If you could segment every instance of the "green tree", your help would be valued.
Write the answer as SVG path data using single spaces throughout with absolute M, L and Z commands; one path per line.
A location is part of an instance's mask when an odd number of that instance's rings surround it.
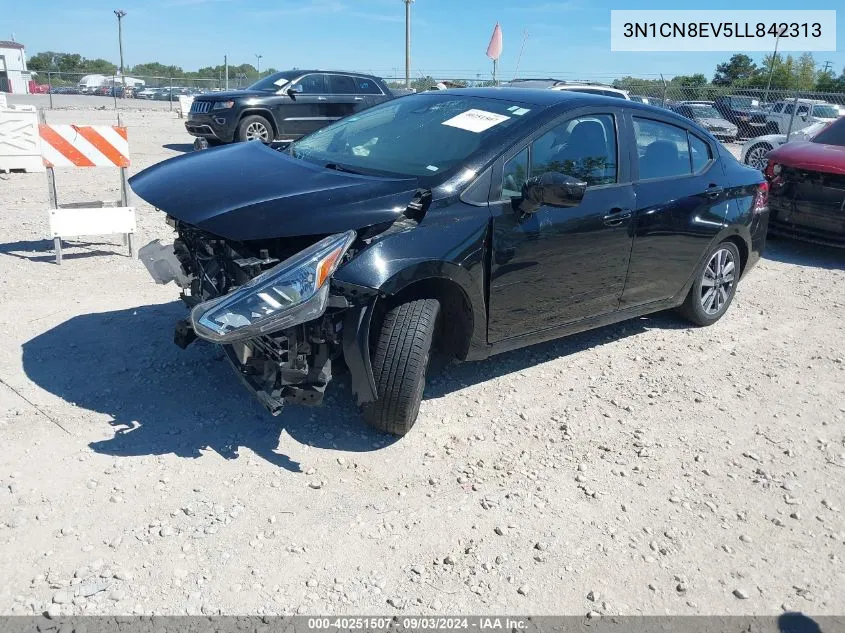
M 682 100 L 688 100 L 703 99 L 705 95 L 703 94 L 702 89 L 707 86 L 708 82 L 706 77 L 703 73 L 699 73 L 692 75 L 676 75 L 670 82 L 669 90 L 667 94 L 671 94 L 673 97 L 677 94 Z
M 91 60 L 83 58 L 81 62 L 81 68 L 75 69 L 86 72 L 101 74 L 114 74 L 117 70 L 117 66 L 111 62 L 103 59 L 91 59 Z
M 837 77 L 833 71 L 823 71 L 818 74 L 816 83 L 815 90 L 822 92 L 845 92 L 845 68 L 843 68 L 842 73 Z
M 132 67 L 128 72 L 135 75 L 146 76 L 169 77 L 180 77 L 185 74 L 181 67 L 172 65 L 165 65 L 158 62 L 147 62 L 149 63 L 138 64 Z
M 747 82 L 757 75 L 758 69 L 752 58 L 744 54 L 738 53 L 733 55 L 728 62 L 722 63 L 717 65 L 715 74 L 713 80 L 713 84 L 718 85 L 730 86 L 740 82 Z
M 791 83 L 791 87 L 803 90 L 814 90 L 816 83 L 816 62 L 812 54 L 808 52 L 800 55 L 795 65 L 794 74 Z

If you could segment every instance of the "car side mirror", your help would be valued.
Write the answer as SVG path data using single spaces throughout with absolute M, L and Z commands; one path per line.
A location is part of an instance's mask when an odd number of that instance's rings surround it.
M 520 213 L 529 215 L 535 212 L 542 206 L 548 206 L 566 208 L 578 206 L 584 197 L 588 183 L 576 177 L 555 172 L 548 172 L 541 175 L 530 178 L 522 185 L 522 197 L 516 200 L 516 207 Z
M 286 92 L 291 99 L 295 101 L 296 99 L 296 95 L 303 92 L 303 88 L 302 85 L 295 85 L 295 86 L 288 88 Z

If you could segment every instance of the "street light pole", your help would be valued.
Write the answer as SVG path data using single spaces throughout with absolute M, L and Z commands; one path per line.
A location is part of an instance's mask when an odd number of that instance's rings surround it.
M 260 61 L 263 56 L 264 55 L 259 54 L 255 54 L 255 56 L 257 60 L 257 71 L 260 78 Z
M 405 85 L 406 89 L 410 89 L 410 49 L 411 27 L 410 23 L 411 15 L 411 3 L 415 0 L 403 0 L 405 4 L 405 54 Z
M 779 44 L 780 31 L 776 37 L 775 47 L 770 66 L 770 71 L 767 84 L 766 90 L 764 96 L 764 103 L 768 103 L 768 96 L 771 84 L 773 74 L 774 66 L 776 61 L 778 42 Z
M 124 61 L 123 57 L 122 34 L 122 18 L 126 16 L 126 12 L 122 9 L 114 10 L 114 14 L 117 16 L 118 22 L 119 40 L 120 62 L 120 73 L 122 77 L 124 74 Z

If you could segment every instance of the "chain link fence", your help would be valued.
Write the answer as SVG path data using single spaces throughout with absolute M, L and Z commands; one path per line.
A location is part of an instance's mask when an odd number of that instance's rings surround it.
M 44 94 L 49 108 L 81 108 L 87 105 L 99 108 L 126 109 L 141 106 L 141 101 L 150 102 L 146 107 L 174 110 L 180 96 L 200 94 L 224 89 L 225 80 L 158 76 L 106 74 L 93 72 L 85 73 L 46 72 L 41 71 L 30 87 L 31 92 Z M 233 88 L 240 87 L 236 78 L 228 84 Z

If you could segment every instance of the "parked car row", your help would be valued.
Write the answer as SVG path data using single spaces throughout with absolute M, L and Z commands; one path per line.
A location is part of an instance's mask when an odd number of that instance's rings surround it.
M 180 95 L 197 95 L 204 94 L 208 91 L 190 87 L 169 87 L 139 88 L 132 86 L 124 86 L 120 84 L 104 84 L 104 85 L 82 89 L 77 86 L 45 86 L 45 91 L 54 94 L 61 94 L 72 95 L 82 94 L 98 96 L 115 96 L 119 98 L 133 98 L 177 101 Z
M 146 88 L 138 92 L 137 98 L 149 100 L 173 101 L 177 101 L 180 96 L 194 96 L 207 93 L 207 91 L 196 88 L 175 86 L 169 87 Z

